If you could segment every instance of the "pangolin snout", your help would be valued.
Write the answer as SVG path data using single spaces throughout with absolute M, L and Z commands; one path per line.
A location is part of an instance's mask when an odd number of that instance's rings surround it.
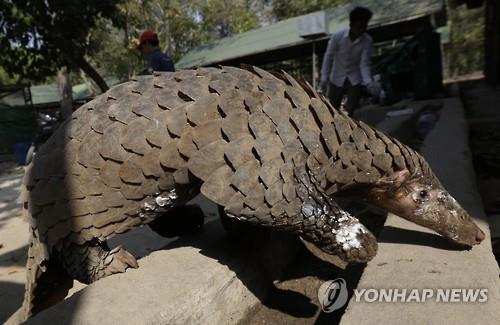
M 475 237 L 475 242 L 476 240 L 475 244 L 479 244 L 485 239 L 485 235 L 483 231 L 480 229 L 478 229 Z

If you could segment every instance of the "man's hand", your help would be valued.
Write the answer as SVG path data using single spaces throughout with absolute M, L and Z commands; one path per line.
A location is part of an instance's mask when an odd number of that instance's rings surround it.
M 325 96 L 327 96 L 329 84 L 329 81 L 325 80 L 321 81 L 320 85 L 320 89 L 321 93 Z
M 382 88 L 380 82 L 376 81 L 373 81 L 367 85 L 366 84 L 366 88 L 368 92 L 372 98 L 378 98 L 380 95 Z

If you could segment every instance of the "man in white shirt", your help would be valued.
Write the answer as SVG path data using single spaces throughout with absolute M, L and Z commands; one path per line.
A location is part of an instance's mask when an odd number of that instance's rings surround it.
M 372 39 L 366 32 L 368 23 L 372 16 L 372 12 L 369 9 L 361 7 L 357 7 L 350 12 L 350 28 L 341 30 L 334 33 L 330 38 L 323 60 L 321 72 L 321 88 L 323 93 L 328 97 L 335 108 L 340 108 L 341 102 L 344 95 L 347 94 L 347 98 L 346 109 L 350 116 L 359 105 L 361 94 L 361 87 L 371 85 L 372 79 L 370 65 L 370 61 L 372 49 Z

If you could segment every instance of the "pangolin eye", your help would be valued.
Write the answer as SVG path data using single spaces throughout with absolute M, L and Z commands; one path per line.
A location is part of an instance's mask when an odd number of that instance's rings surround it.
M 424 199 L 428 197 L 429 193 L 428 195 L 428 191 L 424 190 L 421 190 L 419 193 L 420 198 Z

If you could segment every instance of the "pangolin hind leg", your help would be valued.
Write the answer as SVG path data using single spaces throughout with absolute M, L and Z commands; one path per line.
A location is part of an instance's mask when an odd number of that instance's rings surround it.
M 312 243 L 325 252 L 332 255 L 336 255 L 348 262 L 366 262 L 370 260 L 376 255 L 377 247 L 376 237 L 357 219 L 341 208 L 335 201 L 320 190 L 318 186 L 312 184 L 308 177 L 303 177 L 296 184 L 296 191 L 299 199 L 288 203 L 285 199 L 270 206 L 269 211 L 282 210 L 282 214 L 272 213 L 261 213 L 268 209 L 257 209 L 251 214 L 245 213 L 238 215 L 233 214 L 231 207 L 225 206 L 225 213 L 229 218 L 241 220 L 255 224 L 295 234 Z M 230 223 L 231 227 L 226 228 L 239 230 L 241 227 L 235 227 L 236 220 Z
M 71 243 L 60 252 L 59 256 L 62 265 L 70 276 L 80 282 L 88 284 L 110 275 L 117 273 L 124 273 L 128 267 L 137 268 L 138 264 L 135 258 L 127 251 L 123 247 L 119 246 L 113 249 L 109 249 L 106 242 L 95 240 L 92 242 L 82 245 Z

